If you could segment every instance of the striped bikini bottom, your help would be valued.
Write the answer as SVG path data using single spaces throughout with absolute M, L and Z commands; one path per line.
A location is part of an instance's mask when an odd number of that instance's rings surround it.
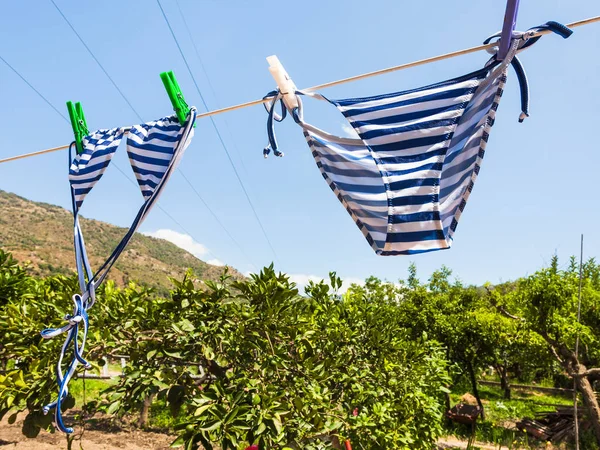
M 361 139 L 343 138 L 333 136 L 300 120 L 306 139 L 322 175 L 378 255 L 410 254 L 449 248 L 458 223 L 479 172 L 486 145 L 506 79 L 506 64 L 490 69 L 486 69 L 458 78 L 413 90 L 379 96 L 341 100 L 330 100 L 346 118 Z
M 461 215 L 478 176 L 486 145 L 506 79 L 507 69 L 521 43 L 514 39 L 508 56 L 501 62 L 491 59 L 483 69 L 454 79 L 412 90 L 370 97 L 332 100 L 316 93 L 296 92 L 331 103 L 341 112 L 358 135 L 356 139 L 334 136 L 303 121 L 302 104 L 291 112 L 301 128 L 324 179 L 355 222 L 375 252 L 380 255 L 412 254 L 450 248 Z M 283 96 L 277 92 L 268 106 L 270 145 L 279 156 L 272 127 L 274 120 L 281 121 L 286 116 L 274 114 L 275 104 Z
M 534 32 L 547 29 L 567 39 L 573 31 L 556 22 L 549 22 L 523 33 L 514 32 L 508 55 L 500 62 L 494 55 L 481 70 L 450 80 L 412 90 L 370 97 L 339 100 L 330 100 L 319 94 L 297 91 L 297 94 L 306 95 L 331 103 L 341 112 L 357 134 L 358 138 L 347 138 L 331 135 L 303 121 L 302 101 L 297 97 L 299 106 L 289 111 L 300 126 L 322 175 L 377 254 L 382 255 L 412 254 L 450 248 L 457 225 L 475 183 L 506 80 L 508 66 L 512 64 L 520 84 L 522 112 L 519 121 L 528 116 L 528 93 L 527 78 L 516 54 L 540 39 Z M 284 120 L 286 109 L 280 117 L 274 112 L 277 101 L 283 105 L 282 94 L 277 91 L 267 95 L 273 99 L 266 107 L 269 113 L 268 131 L 270 144 L 265 150 L 265 157 L 272 148 L 279 156 L 273 128 L 274 120 Z M 486 43 L 498 35 L 487 38 Z

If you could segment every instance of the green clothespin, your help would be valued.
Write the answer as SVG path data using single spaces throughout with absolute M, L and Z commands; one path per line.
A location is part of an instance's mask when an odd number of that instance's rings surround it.
M 185 124 L 190 108 L 185 100 L 175 77 L 172 71 L 164 72 L 160 74 L 161 79 L 167 92 L 173 106 L 174 110 L 181 125 Z
M 76 144 L 77 154 L 81 154 L 83 150 L 82 142 L 84 137 L 89 134 L 85 117 L 80 101 L 74 104 L 70 101 L 67 102 L 67 107 L 74 134 Z

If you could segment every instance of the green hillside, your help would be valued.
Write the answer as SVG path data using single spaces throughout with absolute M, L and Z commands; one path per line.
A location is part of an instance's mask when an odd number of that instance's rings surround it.
M 74 253 L 72 241 L 72 213 L 58 206 L 28 200 L 17 195 L 0 190 L 0 247 L 12 253 L 15 258 L 21 262 L 29 262 L 33 274 L 43 276 L 53 274 L 72 274 L 75 270 Z M 164 291 L 171 286 L 168 277 L 181 277 L 187 268 L 191 268 L 200 279 L 216 280 L 224 268 L 205 263 L 188 252 L 165 240 L 136 234 L 111 271 L 109 277 L 119 285 L 132 281 Z M 126 229 L 95 220 L 82 218 L 81 225 L 85 236 L 88 253 L 92 267 L 98 268 L 103 261 L 108 256 L 124 234 Z M 234 270 L 229 271 L 236 277 L 243 277 L 240 273 Z

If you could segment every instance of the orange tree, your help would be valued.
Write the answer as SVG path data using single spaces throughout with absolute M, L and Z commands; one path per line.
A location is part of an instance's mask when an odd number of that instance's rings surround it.
M 328 283 L 311 284 L 302 297 L 288 278 L 269 267 L 245 280 L 233 283 L 225 274 L 219 282 L 199 282 L 189 273 L 174 283 L 170 297 L 158 298 L 150 292 L 134 285 L 119 290 L 109 283 L 100 291 L 91 317 L 92 327 L 88 336 L 87 355 L 93 361 L 110 354 L 126 354 L 131 356 L 123 379 L 107 390 L 99 403 L 79 406 L 102 407 L 108 413 L 118 415 L 137 413 L 147 398 L 162 397 L 173 415 L 179 416 L 175 446 L 236 449 L 255 443 L 260 449 L 289 447 L 310 449 L 333 448 L 339 440 L 350 438 L 358 448 L 433 448 L 441 429 L 443 411 L 441 393 L 448 382 L 447 365 L 442 347 L 425 336 L 408 336 L 394 296 L 380 297 L 353 292 L 337 295 L 342 282 L 333 273 Z M 75 279 L 61 276 L 38 280 L 24 275 L 12 266 L 8 271 L 0 266 L 0 276 L 22 277 L 22 282 L 14 283 L 0 308 L 1 359 L 8 362 L 7 372 L 0 375 L 0 418 L 6 415 L 13 421 L 18 411 L 28 412 L 23 431 L 33 438 L 41 428 L 51 428 L 49 417 L 39 412 L 54 394 L 54 365 L 61 342 L 41 340 L 38 330 L 56 323 L 56 318 L 70 311 L 70 296 L 77 288 Z
M 525 327 L 545 342 L 548 349 L 569 377 L 573 379 L 586 407 L 598 445 L 600 445 L 600 406 L 592 388 L 591 381 L 600 374 L 600 353 L 600 267 L 592 258 L 583 267 L 581 306 L 581 321 L 577 318 L 579 281 L 577 264 L 572 260 L 570 266 L 565 270 L 561 270 L 558 265 L 558 259 L 554 257 L 550 268 L 545 268 L 526 278 L 520 279 L 512 290 L 493 292 L 489 297 L 490 305 L 507 317 Z M 577 338 L 580 341 L 579 353 L 575 352 Z
M 145 301 L 123 305 L 123 316 L 129 317 L 129 323 L 114 339 L 116 352 L 128 351 L 131 358 L 127 375 L 109 396 L 111 412 L 130 411 L 138 408 L 143 397 L 154 395 L 164 396 L 172 412 L 183 416 L 176 444 L 196 449 L 200 444 L 209 449 L 215 444 L 224 449 L 244 448 L 251 443 L 263 448 L 299 447 L 307 449 L 332 448 L 336 441 L 349 438 L 360 448 L 433 448 L 441 429 L 443 384 L 447 383 L 446 363 L 439 345 L 424 338 L 410 340 L 402 328 L 396 302 L 356 294 L 335 295 L 342 282 L 332 273 L 329 286 L 323 283 L 309 285 L 305 296 L 300 296 L 288 277 L 269 268 L 245 281 L 230 283 L 225 275 L 219 283 L 206 282 L 206 288 L 197 289 L 190 274 L 175 283 L 171 298 L 152 302 Z M 145 310 L 140 314 L 132 314 L 137 307 Z

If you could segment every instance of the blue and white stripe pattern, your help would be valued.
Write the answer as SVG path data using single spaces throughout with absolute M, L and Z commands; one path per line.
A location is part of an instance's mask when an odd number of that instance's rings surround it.
M 129 133 L 127 140 L 127 150 L 131 165 L 145 200 L 151 196 L 162 179 L 172 159 L 176 144 L 179 140 L 184 129 L 174 117 L 169 117 L 160 120 L 133 126 Z M 182 154 L 193 136 L 193 127 L 181 152 Z
M 332 103 L 345 117 L 359 135 L 359 139 L 333 136 L 303 121 L 301 97 L 297 97 L 298 106 L 279 115 L 274 111 L 278 102 L 284 109 L 283 95 L 280 90 L 269 92 L 264 99 L 271 99 L 265 106 L 269 115 L 267 125 L 269 143 L 263 153 L 266 158 L 272 148 L 278 152 L 273 125 L 283 120 L 288 112 L 301 127 L 322 175 L 377 254 L 384 255 L 414 254 L 450 248 L 457 225 L 475 183 L 505 83 L 508 65 L 512 64 L 517 74 L 521 92 L 521 123 L 528 114 L 528 81 L 516 54 L 537 41 L 536 30 L 549 30 L 565 38 L 571 36 L 572 30 L 556 22 L 548 22 L 524 33 L 513 32 L 508 54 L 499 62 L 497 56 L 497 45 L 487 49 L 493 56 L 481 70 L 452 80 L 412 90 L 364 98 L 330 100 L 315 92 L 296 91 L 295 95 L 305 95 Z M 486 39 L 486 44 L 498 35 Z
M 323 176 L 377 254 L 384 255 L 412 254 L 450 248 L 460 215 L 464 209 L 479 171 L 485 148 L 506 79 L 507 66 L 518 48 L 515 42 L 508 57 L 501 63 L 494 62 L 479 71 L 458 78 L 413 90 L 371 97 L 329 101 L 337 107 L 359 135 L 360 139 L 337 138 L 303 122 L 300 113 L 297 120 L 304 129 L 305 136 Z
M 351 216 L 369 243 L 377 252 L 385 247 L 387 231 L 388 204 L 386 189 L 378 169 L 367 147 L 361 144 L 357 145 L 329 141 L 315 132 L 305 129 L 304 134 L 311 149 L 316 162 L 324 178 L 332 190 Z
M 80 208 L 86 196 L 100 179 L 111 161 L 114 154 L 118 147 L 125 132 L 125 128 L 117 128 L 109 130 L 98 130 L 83 138 L 83 153 L 75 155 L 69 171 L 69 179 L 75 199 L 75 205 L 78 210 Z
M 72 433 L 73 429 L 65 425 L 62 418 L 61 405 L 68 395 L 68 384 L 80 363 L 87 368 L 92 367 L 83 357 L 89 323 L 87 311 L 94 305 L 96 288 L 101 285 L 110 270 L 156 202 L 165 185 L 191 140 L 196 116 L 196 108 L 191 108 L 187 122 L 182 126 L 172 117 L 132 127 L 133 135 L 128 141 L 129 156 L 143 193 L 145 200 L 128 231 L 106 261 L 94 274 L 89 264 L 82 232 L 79 223 L 79 210 L 85 197 L 101 177 L 111 160 L 124 134 L 128 129 L 100 130 L 84 138 L 84 152 L 73 159 L 69 176 L 71 187 L 74 217 L 74 242 L 77 268 L 81 294 L 73 295 L 74 309 L 73 314 L 65 316 L 67 323 L 59 328 L 48 328 L 41 332 L 42 337 L 50 339 L 63 333 L 67 333 L 57 365 L 57 373 L 59 388 L 57 400 L 43 407 L 44 413 L 48 413 L 50 409 L 55 409 L 55 424 L 58 429 L 66 433 Z M 73 356 L 64 372 L 63 363 L 66 350 L 73 346 Z M 153 157 L 155 153 L 169 156 Z M 142 174 L 140 170 L 149 172 Z

